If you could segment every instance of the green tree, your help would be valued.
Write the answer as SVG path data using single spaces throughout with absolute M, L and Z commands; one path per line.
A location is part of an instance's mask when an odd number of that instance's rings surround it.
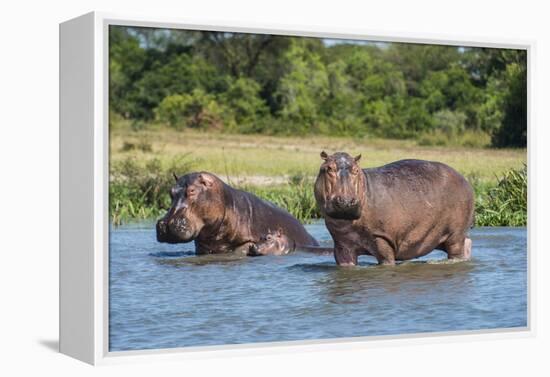
M 155 112 L 157 120 L 164 122 L 177 129 L 181 129 L 185 127 L 201 129 L 220 130 L 226 127 L 231 127 L 233 120 L 231 112 L 226 108 L 218 103 L 213 95 L 205 93 L 202 89 L 195 89 L 190 93 L 176 94 L 165 97 L 156 109 Z
M 527 147 L 527 84 L 526 63 L 511 63 L 507 65 L 504 77 L 507 83 L 508 90 L 503 100 L 503 117 L 501 127 L 495 130 L 492 136 L 492 142 L 495 147 Z
M 326 65 L 328 80 L 328 94 L 324 102 L 321 106 L 323 116 L 328 128 L 326 131 L 330 134 L 351 135 L 363 134 L 367 132 L 364 122 L 358 114 L 360 104 L 358 95 L 352 87 L 350 78 L 346 72 L 347 64 L 342 60 L 337 60 Z
M 214 67 L 199 56 L 191 56 L 188 54 L 180 54 L 173 57 L 170 61 L 165 64 L 157 61 L 151 67 L 135 85 L 135 89 L 132 94 L 132 99 L 134 106 L 131 113 L 133 117 L 143 119 L 152 119 L 154 115 L 153 111 L 164 98 L 173 94 L 190 93 L 195 89 L 199 88 L 207 92 L 218 93 L 227 89 L 229 81 L 228 77 L 221 74 Z
M 110 27 L 109 34 L 109 84 L 110 106 L 117 113 L 127 118 L 131 116 L 133 106 L 133 102 L 128 98 L 128 94 L 131 90 L 135 82 L 141 78 L 147 58 L 146 51 L 140 47 L 138 39 L 130 34 L 128 28 L 114 27 Z
M 268 109 L 264 100 L 259 95 L 261 89 L 259 84 L 253 80 L 241 77 L 231 82 L 227 91 L 221 95 L 222 102 L 229 108 L 232 109 L 237 125 L 237 129 L 243 131 L 254 129 L 254 125 L 257 121 L 268 113 Z
M 319 104 L 325 99 L 328 94 L 328 78 L 326 70 L 319 56 L 309 51 L 298 44 L 295 44 L 286 52 L 284 57 L 286 72 L 280 80 L 276 93 L 279 104 L 279 114 L 282 119 L 293 123 L 299 132 L 304 132 L 311 131 L 313 127 L 320 117 L 320 108 Z
M 386 56 L 386 59 L 393 64 L 400 68 L 405 80 L 408 94 L 414 96 L 418 95 L 419 85 L 426 77 L 431 72 L 448 69 L 451 64 L 460 60 L 461 55 L 458 49 L 454 46 L 428 45 L 405 43 L 390 43 Z

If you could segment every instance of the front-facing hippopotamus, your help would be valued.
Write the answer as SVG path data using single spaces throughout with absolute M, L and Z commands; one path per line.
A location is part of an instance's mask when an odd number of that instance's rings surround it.
M 323 151 L 320 156 L 323 160 L 315 185 L 316 200 L 325 218 L 326 225 L 334 241 L 334 254 L 337 264 L 344 266 L 356 265 L 358 255 L 365 254 L 374 256 L 380 264 L 394 264 L 396 260 L 408 260 L 425 255 L 436 249 L 444 250 L 450 259 L 469 259 L 471 255 L 471 241 L 466 234 L 473 224 L 474 208 L 473 189 L 464 177 L 445 164 L 419 160 L 402 160 L 379 167 L 362 170 L 359 166 L 360 155 L 354 158 L 346 153 L 336 153 L 329 156 Z
M 250 193 L 232 188 L 213 174 L 204 172 L 186 174 L 176 179 L 176 183 L 170 192 L 172 203 L 171 207 L 165 216 L 157 222 L 156 230 L 158 242 L 177 243 L 186 243 L 194 240 L 196 254 L 212 254 L 234 252 L 247 254 L 251 246 L 257 243 L 272 229 L 281 229 L 293 243 L 306 245 L 317 246 L 317 241 L 308 233 L 300 222 L 286 211 L 269 202 L 263 200 Z

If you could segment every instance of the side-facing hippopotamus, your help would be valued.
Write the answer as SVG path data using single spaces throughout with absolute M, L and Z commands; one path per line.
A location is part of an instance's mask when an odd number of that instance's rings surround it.
M 287 236 L 282 228 L 279 228 L 275 231 L 268 230 L 267 234 L 260 237 L 260 241 L 255 243 L 250 246 L 248 255 L 252 256 L 265 255 L 284 255 L 297 250 L 318 254 L 327 254 L 332 253 L 333 248 L 324 247 L 313 245 L 304 245 L 298 244 Z
M 282 229 L 292 243 L 299 244 L 317 246 L 317 241 L 308 233 L 300 222 L 286 211 L 269 202 L 263 200 L 250 193 L 230 187 L 213 174 L 205 172 L 199 172 L 185 175 L 176 179 L 176 183 L 170 192 L 172 203 L 171 207 L 165 216 L 157 222 L 156 230 L 158 242 L 177 243 L 183 243 L 194 241 L 196 254 L 209 254 L 235 252 L 247 254 L 251 245 L 259 242 L 262 236 L 267 234 L 270 229 Z
M 469 259 L 471 255 L 471 241 L 467 235 L 474 218 L 474 200 L 472 188 L 463 176 L 450 167 L 442 163 L 418 160 L 402 160 L 379 167 L 361 170 L 358 164 L 361 156 L 353 157 L 346 153 L 336 153 L 330 156 L 323 151 L 320 156 L 323 160 L 315 185 L 316 200 L 325 218 L 326 225 L 334 241 L 334 254 L 337 264 L 343 266 L 356 265 L 358 255 L 367 254 L 374 256 L 380 264 L 394 264 L 396 260 L 407 260 L 425 255 L 436 249 L 444 250 L 450 259 Z

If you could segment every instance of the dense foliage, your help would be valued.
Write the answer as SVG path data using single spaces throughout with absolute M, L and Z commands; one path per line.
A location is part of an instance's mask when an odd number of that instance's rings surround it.
M 477 190 L 476 197 L 476 224 L 480 226 L 527 226 L 527 168 L 525 164 L 522 169 L 508 171 L 503 176 L 499 178 L 497 185 L 483 190 Z
M 133 121 L 138 128 L 152 121 L 164 123 L 177 129 L 185 127 L 243 133 L 322 134 L 359 136 L 367 134 L 395 138 L 423 138 L 425 143 L 455 138 L 466 132 L 485 135 L 495 147 L 526 147 L 526 51 L 394 43 L 380 44 L 265 35 L 167 30 L 111 26 L 110 31 L 110 103 L 112 113 Z
M 173 172 L 184 174 L 195 169 L 196 161 L 192 160 L 188 154 L 164 164 L 159 159 L 152 159 L 146 162 L 138 162 L 130 157 L 111 165 L 111 180 L 109 188 L 111 221 L 115 225 L 138 219 L 153 219 L 162 217 L 171 204 L 168 192 L 174 183 Z M 499 177 L 496 184 L 484 182 L 473 176 L 468 178 L 475 191 L 475 226 L 527 226 L 527 169 L 525 165 L 522 169 L 510 170 Z M 286 210 L 302 222 L 306 223 L 322 218 L 313 193 L 313 179 L 296 174 L 285 184 L 270 186 L 260 186 L 246 185 L 240 188 L 253 193 L 259 197 L 269 201 Z

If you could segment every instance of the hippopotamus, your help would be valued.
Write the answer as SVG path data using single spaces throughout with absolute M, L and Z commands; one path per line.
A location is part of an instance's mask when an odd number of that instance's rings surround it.
M 233 252 L 247 254 L 251 246 L 259 242 L 262 236 L 267 234 L 270 229 L 281 229 L 287 236 L 291 243 L 306 245 L 317 246 L 317 241 L 309 234 L 298 220 L 286 211 L 250 193 L 230 187 L 215 175 L 207 172 L 195 172 L 179 177 L 175 176 L 176 184 L 171 188 L 170 193 L 172 204 L 166 215 L 157 222 L 156 229 L 157 241 L 171 243 L 184 243 L 195 241 L 195 254 L 216 254 Z
M 249 255 L 284 255 L 290 252 L 295 250 L 295 243 L 290 240 L 286 235 L 280 227 L 275 231 L 268 230 L 268 234 L 261 236 L 259 242 L 255 243 L 249 247 Z
M 325 219 L 326 225 L 334 241 L 334 257 L 339 266 L 355 266 L 359 255 L 365 254 L 374 256 L 380 264 L 394 265 L 396 261 L 407 260 L 423 256 L 436 249 L 445 251 L 449 259 L 470 259 L 472 242 L 467 233 L 474 222 L 474 197 L 472 187 L 465 178 L 452 168 L 442 163 L 412 159 L 400 160 L 377 168 L 361 169 L 359 163 L 361 156 L 351 157 L 348 153 L 339 152 L 329 156 L 323 151 L 320 156 L 323 160 L 314 187 L 316 201 Z
M 267 234 L 261 237 L 260 241 L 250 246 L 248 255 L 252 256 L 265 255 L 285 255 L 296 250 L 309 252 L 322 255 L 332 253 L 333 249 L 330 248 L 312 245 L 301 245 L 289 239 L 282 228 L 279 228 L 275 231 L 269 230 Z

